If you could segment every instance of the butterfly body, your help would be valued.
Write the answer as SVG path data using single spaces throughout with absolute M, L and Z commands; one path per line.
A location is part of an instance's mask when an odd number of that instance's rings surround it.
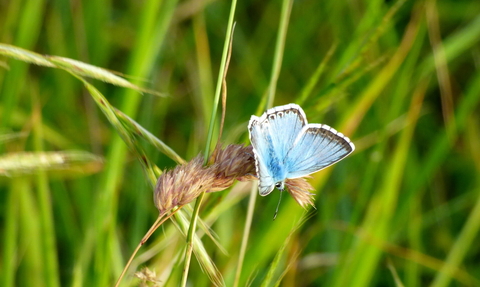
M 289 104 L 267 110 L 261 117 L 252 116 L 248 127 L 255 158 L 257 174 L 259 181 L 259 193 L 263 196 L 268 195 L 276 187 L 283 191 L 286 179 L 303 177 L 333 164 L 344 158 L 354 150 L 354 145 L 349 139 L 329 126 L 321 124 L 308 124 L 305 114 L 301 107 L 295 104 Z

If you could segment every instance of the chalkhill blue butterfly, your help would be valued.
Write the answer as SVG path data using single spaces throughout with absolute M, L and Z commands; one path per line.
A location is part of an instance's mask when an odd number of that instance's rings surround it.
M 329 126 L 322 124 L 308 124 L 305 113 L 299 105 L 291 104 L 272 108 L 266 111 L 261 117 L 251 116 L 248 127 L 256 164 L 256 170 L 259 181 L 259 194 L 265 196 L 271 193 L 275 187 L 282 191 L 285 187 L 285 180 L 303 177 L 327 167 L 341 160 L 354 151 L 355 147 L 350 139 Z

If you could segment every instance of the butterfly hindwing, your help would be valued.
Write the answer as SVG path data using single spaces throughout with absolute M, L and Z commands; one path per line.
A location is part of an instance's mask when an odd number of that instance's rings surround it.
M 287 171 L 287 178 L 297 178 L 311 174 L 329 166 L 339 161 L 354 151 L 354 144 L 345 136 L 329 126 L 321 124 L 309 124 L 302 129 L 298 135 L 293 146 L 289 151 L 286 160 L 288 162 Z

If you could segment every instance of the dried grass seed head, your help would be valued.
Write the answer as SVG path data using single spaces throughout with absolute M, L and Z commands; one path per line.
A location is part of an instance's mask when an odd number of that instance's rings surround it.
M 245 181 L 255 179 L 255 165 L 252 148 L 251 146 L 235 145 L 229 145 L 223 149 L 219 144 L 211 155 L 209 167 L 203 166 L 203 158 L 201 154 L 186 164 L 178 166 L 175 169 L 168 171 L 160 176 L 155 187 L 154 198 L 155 205 L 161 214 L 165 213 L 177 206 L 185 205 L 192 201 L 203 192 L 209 192 L 220 191 L 228 188 L 233 184 L 235 180 Z
M 309 192 L 315 190 L 305 178 L 296 178 L 294 179 L 287 179 L 285 183 L 287 191 L 291 194 L 292 197 L 296 200 L 299 205 L 305 208 L 309 205 L 314 206 L 314 194 Z
M 212 163 L 211 168 L 215 175 L 214 184 L 209 192 L 220 191 L 228 188 L 233 184 L 235 180 L 243 181 L 247 181 L 255 179 L 255 161 L 253 155 L 253 151 L 251 146 L 245 146 L 236 144 L 238 145 L 229 145 L 222 149 L 218 144 L 210 160 Z
M 160 176 L 157 182 L 154 194 L 154 201 L 157 208 L 161 214 L 165 213 L 177 206 L 185 205 L 192 201 L 202 193 L 207 191 L 213 186 L 214 174 L 207 168 L 203 167 L 203 158 L 198 156 L 186 164 L 178 166 L 175 169 L 168 171 Z

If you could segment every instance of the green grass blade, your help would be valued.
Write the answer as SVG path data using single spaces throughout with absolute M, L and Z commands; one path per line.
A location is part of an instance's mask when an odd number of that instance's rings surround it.
M 388 241 L 389 231 L 391 227 L 389 223 L 393 215 L 398 200 L 400 183 L 404 170 L 408 154 L 408 150 L 412 140 L 414 130 L 421 108 L 427 84 L 425 83 L 421 86 L 419 86 L 412 99 L 408 117 L 410 125 L 406 127 L 402 134 L 391 161 L 390 168 L 386 174 L 382 185 L 374 196 L 369 206 L 369 210 L 363 223 L 362 227 L 367 233 L 376 238 Z M 343 272 L 339 276 L 335 286 L 343 286 L 355 284 L 355 286 L 370 286 L 375 269 L 381 256 L 381 252 L 376 246 L 372 246 L 367 242 L 360 241 L 350 253 L 347 265 Z
M 55 287 L 60 286 L 59 265 L 58 259 L 56 254 L 58 254 L 56 238 L 55 225 L 53 211 L 51 196 L 51 191 L 49 187 L 48 177 L 45 171 L 39 170 L 35 179 L 37 190 L 39 214 L 41 230 L 41 247 L 43 254 L 42 259 L 44 267 L 45 277 L 45 285 Z M 44 150 L 42 125 L 41 124 L 41 116 L 38 107 L 38 102 L 34 101 L 35 106 L 33 108 L 40 118 L 34 127 L 34 145 L 37 152 L 40 152 Z
M 222 87 L 226 67 L 229 45 L 232 38 L 234 18 L 236 6 L 236 0 L 233 0 L 231 6 L 227 28 L 219 72 L 217 82 L 211 117 L 209 127 L 206 145 L 205 147 L 204 158 L 205 163 L 207 162 L 210 155 L 210 147 L 212 143 L 214 127 L 216 122 L 216 118 Z M 194 249 L 194 234 L 196 230 L 196 225 L 198 218 L 199 210 L 205 195 L 203 192 L 196 200 L 194 211 L 191 220 L 187 235 L 184 265 L 182 276 L 181 286 L 186 286 L 190 266 L 191 256 Z
M 2 239 L 2 246 L 3 250 L 2 259 L 2 286 L 9 287 L 15 286 L 15 275 L 17 267 L 17 261 L 18 259 L 15 250 L 18 249 L 17 239 L 19 235 L 19 220 L 20 216 L 18 207 L 20 198 L 19 190 L 18 182 L 22 180 L 11 181 L 9 185 L 6 202 L 7 206 L 4 211 L 5 223 L 4 235 Z
M 75 60 L 56 56 L 46 56 L 17 47 L 6 44 L 0 44 L 0 55 L 6 56 L 25 62 L 47 67 L 63 69 L 84 77 L 88 77 L 118 86 L 133 89 L 142 92 L 144 92 L 156 95 L 162 95 L 159 93 L 151 90 L 145 89 L 133 84 L 126 80 L 105 69 Z
M 71 175 L 80 174 L 85 175 L 91 173 L 97 172 L 103 167 L 103 158 L 88 152 L 82 151 L 40 152 L 26 152 L 10 153 L 0 156 L 0 176 L 8 177 L 21 176 L 25 176 L 35 174 L 41 171 L 46 172 L 51 176 L 56 177 L 65 177 Z
M 472 247 L 474 241 L 480 230 L 480 197 L 477 192 L 475 192 L 477 197 L 474 205 L 462 229 L 458 235 L 441 269 L 437 274 L 431 286 L 438 287 L 445 286 L 449 286 L 451 280 L 455 272 L 462 267 L 462 262 L 467 255 Z M 478 160 L 480 154 L 478 148 L 479 140 L 480 138 L 477 130 L 472 127 L 475 125 L 468 125 L 473 129 L 469 132 L 472 138 L 470 144 L 476 163 L 477 172 L 479 171 L 480 163 Z M 478 181 L 473 191 L 478 191 L 480 187 Z M 476 282 L 469 282 L 473 286 L 479 283 L 478 281 Z
M 269 83 L 268 91 L 267 96 L 267 104 L 266 109 L 273 107 L 276 92 L 277 84 L 281 68 L 281 65 L 284 52 L 286 38 L 288 27 L 293 1 L 289 0 L 283 0 L 279 26 L 275 48 L 274 57 L 272 66 L 271 77 Z
M 115 114 L 129 130 L 129 132 L 136 134 L 144 139 L 153 146 L 173 160 L 179 164 L 183 164 L 187 162 L 182 158 L 172 149 L 163 142 L 148 131 L 132 119 L 118 109 L 115 109 Z

